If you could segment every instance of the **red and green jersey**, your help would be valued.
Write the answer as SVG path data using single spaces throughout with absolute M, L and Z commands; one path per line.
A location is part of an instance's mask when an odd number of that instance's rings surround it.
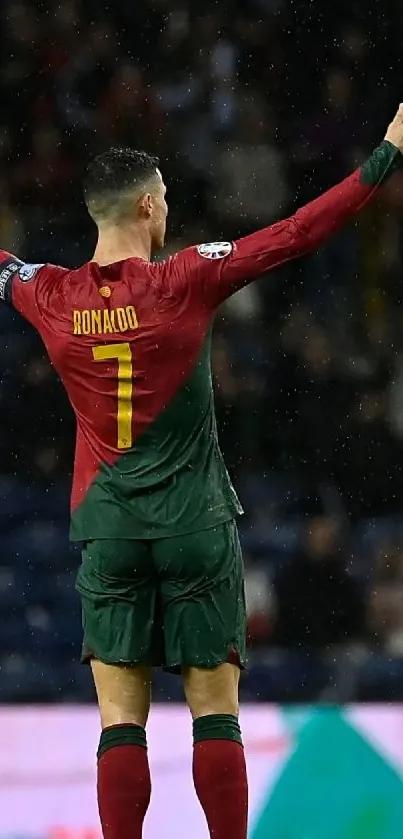
M 0 250 L 0 298 L 12 304 L 40 333 L 48 353 L 65 386 L 77 420 L 77 437 L 71 505 L 71 539 L 87 541 L 98 538 L 154 538 L 178 535 L 215 526 L 243 512 L 230 481 L 218 446 L 210 367 L 211 324 L 218 306 L 229 296 L 268 270 L 315 248 L 356 214 L 401 162 L 400 152 L 385 141 L 364 165 L 351 176 L 289 218 L 233 243 L 213 243 L 187 248 L 160 264 L 134 258 L 104 266 L 91 262 L 74 271 L 50 265 L 29 265 Z

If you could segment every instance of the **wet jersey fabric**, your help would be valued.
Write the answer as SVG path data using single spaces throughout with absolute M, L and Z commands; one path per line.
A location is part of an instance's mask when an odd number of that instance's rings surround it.
M 93 261 L 74 271 L 55 266 L 27 264 L 0 250 L 0 298 L 14 306 L 39 331 L 51 360 L 66 389 L 78 422 L 71 506 L 71 539 L 82 541 L 104 538 L 151 539 L 195 532 L 224 523 L 243 511 L 230 481 L 218 446 L 210 367 L 211 328 L 216 309 L 227 297 L 270 269 L 318 247 L 363 207 L 401 163 L 401 152 L 385 140 L 364 165 L 345 180 L 289 218 L 235 242 L 211 243 L 185 249 L 161 264 L 133 258 L 102 267 Z

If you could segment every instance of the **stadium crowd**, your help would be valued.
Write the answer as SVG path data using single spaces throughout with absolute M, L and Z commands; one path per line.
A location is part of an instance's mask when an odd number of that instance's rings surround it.
M 381 138 L 399 100 L 401 9 L 394 1 L 322 4 L 317 0 L 226 0 L 206 5 L 194 0 L 139 0 L 132 4 L 34 0 L 4 0 L 0 9 L 0 244 L 30 262 L 53 262 L 73 267 L 91 257 L 95 234 L 83 206 L 79 179 L 89 156 L 111 145 L 134 145 L 158 154 L 168 186 L 170 213 L 168 252 L 193 242 L 235 238 L 284 215 L 346 175 Z M 275 272 L 230 300 L 217 320 L 212 358 L 221 444 L 246 511 L 240 526 L 245 558 L 251 667 L 243 682 L 243 697 L 260 701 L 403 700 L 403 343 L 400 322 L 403 174 L 396 176 L 369 211 L 318 254 Z M 81 627 L 74 581 L 79 553 L 67 543 L 68 497 L 75 425 L 67 400 L 36 336 L 12 311 L 0 308 L 0 702 L 92 700 L 92 687 L 86 669 L 78 665 Z M 155 698 L 177 700 L 181 695 L 175 678 L 156 674 Z

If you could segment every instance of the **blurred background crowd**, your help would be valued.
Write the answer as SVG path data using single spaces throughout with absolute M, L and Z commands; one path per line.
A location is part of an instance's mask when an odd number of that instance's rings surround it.
M 3 0 L 0 10 L 0 245 L 31 262 L 52 262 L 74 267 L 91 257 L 96 236 L 83 206 L 79 179 L 89 156 L 111 145 L 131 145 L 158 154 L 168 187 L 170 218 L 168 251 L 196 242 L 236 238 L 289 213 L 350 172 L 381 139 L 402 95 L 399 87 L 403 7 L 394 0 L 323 3 L 318 0 L 222 0 L 207 4 L 194 0 L 137 0 L 133 2 L 82 0 Z M 318 253 L 278 271 L 231 299 L 216 321 L 213 361 L 220 440 L 233 478 L 247 511 L 240 525 L 245 557 L 251 667 L 242 684 L 243 698 L 261 701 L 403 700 L 403 345 L 400 310 L 402 266 L 403 169 L 359 221 Z M 73 584 L 80 554 L 67 543 L 68 503 L 75 426 L 68 402 L 35 334 L 17 315 L 2 306 L 0 320 L 0 702 L 93 700 L 90 674 L 79 665 L 80 615 Z M 155 699 L 176 700 L 182 695 L 175 677 L 156 675 Z

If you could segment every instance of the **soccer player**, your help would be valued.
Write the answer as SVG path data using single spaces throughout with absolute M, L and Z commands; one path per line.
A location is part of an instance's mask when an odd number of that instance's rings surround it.
M 318 247 L 359 211 L 377 192 L 381 184 L 401 165 L 403 148 L 403 109 L 401 105 L 382 142 L 360 169 L 289 218 L 235 242 L 218 242 L 188 248 L 161 263 L 150 262 L 152 252 L 164 244 L 167 210 L 164 183 L 156 160 L 142 152 L 116 148 L 96 158 L 88 170 L 84 188 L 88 209 L 100 232 L 93 260 L 76 271 L 50 265 L 25 264 L 7 252 L 0 251 L 0 297 L 15 307 L 40 332 L 50 358 L 64 383 L 78 422 L 72 501 L 71 538 L 85 543 L 76 587 L 82 596 L 84 636 L 83 659 L 91 662 L 100 709 L 102 728 L 98 753 L 98 799 L 104 839 L 140 839 L 151 790 L 146 743 L 146 725 L 150 703 L 150 667 L 157 664 L 182 674 L 185 694 L 193 719 L 193 774 L 195 787 L 213 839 L 245 839 L 247 828 L 247 780 L 238 713 L 238 678 L 245 661 L 245 614 L 242 562 L 235 519 L 242 510 L 226 471 L 217 442 L 209 359 L 212 321 L 219 305 L 234 292 L 270 269 Z

